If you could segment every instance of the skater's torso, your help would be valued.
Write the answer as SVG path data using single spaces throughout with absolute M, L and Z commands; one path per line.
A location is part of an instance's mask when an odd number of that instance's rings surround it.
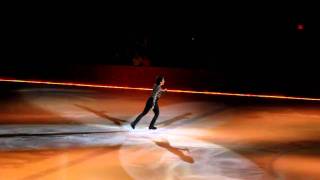
M 163 92 L 163 88 L 162 90 L 161 85 L 154 84 L 153 90 L 151 94 L 151 98 L 150 96 L 151 99 L 152 97 L 154 102 L 158 100 Z

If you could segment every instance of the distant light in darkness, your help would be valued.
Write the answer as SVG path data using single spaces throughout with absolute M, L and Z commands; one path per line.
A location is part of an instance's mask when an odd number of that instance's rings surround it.
M 300 23 L 296 25 L 298 26 L 295 28 L 299 31 L 303 31 L 304 29 L 304 24 Z

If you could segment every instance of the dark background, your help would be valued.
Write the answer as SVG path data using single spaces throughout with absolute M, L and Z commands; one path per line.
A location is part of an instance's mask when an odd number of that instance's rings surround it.
M 63 79 L 62 75 L 59 76 L 59 68 L 72 70 L 73 65 L 95 66 L 100 65 L 118 65 L 133 66 L 133 58 L 138 56 L 147 59 L 151 67 L 185 68 L 190 69 L 203 69 L 218 75 L 226 81 L 234 82 L 231 86 L 233 91 L 241 90 L 245 88 L 257 89 L 263 92 L 278 92 L 284 94 L 293 94 L 311 96 L 320 96 L 319 75 L 317 62 L 319 58 L 319 20 L 315 10 L 313 10 L 314 4 L 298 3 L 272 3 L 268 4 L 246 3 L 231 3 L 222 5 L 209 3 L 182 3 L 173 3 L 136 4 L 130 3 L 86 6 L 86 4 L 60 5 L 56 9 L 46 5 L 40 8 L 27 9 L 22 6 L 16 9 L 10 10 L 4 14 L 2 26 L 2 52 L 0 75 L 5 76 L 27 75 L 39 71 L 47 73 L 46 77 L 51 75 L 53 79 Z M 41 74 L 33 78 L 41 78 Z M 297 26 L 303 26 L 302 30 Z

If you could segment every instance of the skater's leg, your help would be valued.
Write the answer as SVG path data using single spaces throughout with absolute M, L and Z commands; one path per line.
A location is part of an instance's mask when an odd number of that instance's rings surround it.
M 141 118 L 147 114 L 150 110 L 152 107 L 152 102 L 153 104 L 152 99 L 153 98 L 149 98 L 147 102 L 146 101 L 146 105 L 142 113 L 139 114 L 135 120 L 131 123 L 131 127 L 134 129 L 136 125 L 141 119 Z
M 153 109 L 154 115 L 154 116 L 149 126 L 149 129 L 156 129 L 156 127 L 154 126 L 157 119 L 159 115 L 159 107 L 157 101 L 156 102 Z

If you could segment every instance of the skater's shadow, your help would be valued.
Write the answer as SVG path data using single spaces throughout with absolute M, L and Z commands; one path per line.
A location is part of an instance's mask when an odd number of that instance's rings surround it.
M 185 113 L 172 118 L 158 123 L 158 124 L 163 126 L 164 127 L 172 124 L 178 121 L 185 119 L 193 113 L 188 112 L 190 113 Z
M 153 141 L 157 146 L 167 149 L 168 151 L 176 155 L 182 160 L 189 163 L 194 163 L 194 159 L 191 156 L 184 154 L 185 151 L 188 152 L 190 151 L 186 148 L 179 148 L 171 146 L 169 141 L 167 140 L 163 140 L 165 141 Z
M 95 114 L 96 115 L 100 117 L 108 120 L 112 122 L 116 125 L 120 126 L 124 123 L 128 121 L 126 120 L 125 120 L 109 116 L 110 115 L 107 115 L 105 111 L 101 111 L 95 110 L 85 106 L 81 105 L 75 104 L 75 106 L 90 112 Z

